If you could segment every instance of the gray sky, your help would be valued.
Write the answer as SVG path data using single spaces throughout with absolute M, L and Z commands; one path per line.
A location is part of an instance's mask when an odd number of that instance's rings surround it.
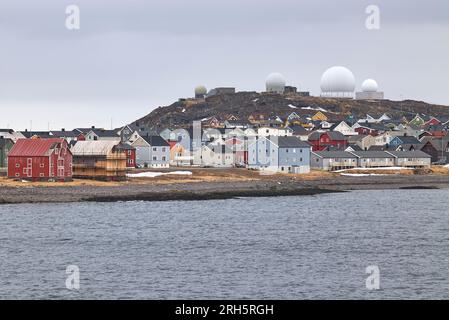
M 155 0 L 148 1 L 130 0 L 38 0 L 0 0 L 0 127 L 8 126 L 20 131 L 29 127 L 32 119 L 32 129 L 54 129 L 94 125 L 110 128 L 112 119 L 114 128 L 149 113 L 155 107 L 172 103 L 180 97 L 191 97 L 195 85 L 204 84 L 208 89 L 218 86 L 235 86 L 239 90 L 263 90 L 266 76 L 272 72 L 281 72 L 289 83 L 318 96 L 321 75 L 330 66 L 343 65 L 351 69 L 356 77 L 358 90 L 364 78 L 375 78 L 388 99 L 408 98 L 449 105 L 449 1 L 445 0 L 368 0 L 312 0 L 308 1 L 288 0 Z M 68 31 L 65 26 L 65 7 L 70 4 L 77 4 L 81 11 L 81 28 L 77 31 Z M 365 26 L 366 15 L 365 8 L 371 4 L 379 5 L 381 15 L 380 30 L 368 30 Z

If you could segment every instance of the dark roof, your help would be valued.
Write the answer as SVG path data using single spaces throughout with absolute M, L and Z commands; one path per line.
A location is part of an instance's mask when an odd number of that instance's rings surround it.
M 92 130 L 96 129 L 103 130 L 100 128 L 91 127 L 89 128 L 76 128 L 71 131 L 78 132 L 84 134 L 90 133 L 89 132 Z
M 289 126 L 289 127 L 293 132 L 294 135 L 306 135 L 310 132 L 303 127 L 304 126 L 296 125 L 292 125 L 294 126 Z
M 449 138 L 448 136 L 441 138 L 430 137 L 432 136 L 428 137 L 424 137 L 421 141 L 424 145 L 428 143 L 432 144 L 432 145 L 437 151 L 441 152 L 442 150 L 446 150 L 447 147 L 449 143 Z
M 126 143 L 119 143 L 116 147 L 116 149 L 121 150 L 134 150 L 135 148 L 130 145 Z
M 431 156 L 426 153 L 422 151 L 416 150 L 418 151 L 388 151 L 388 152 L 396 157 L 401 158 L 431 158 Z
M 314 151 L 316 152 L 311 152 L 317 155 L 318 157 L 323 158 L 357 158 L 352 153 L 344 151 Z
M 392 155 L 387 153 L 388 152 L 380 151 L 354 151 L 352 153 L 361 158 L 393 158 L 393 156 Z
M 281 148 L 310 148 L 310 144 L 304 141 L 301 141 L 299 138 L 295 137 L 277 137 L 277 145 Z M 272 141 L 276 143 L 276 140 Z
M 389 145 L 373 145 L 368 148 L 368 151 L 384 151 L 389 149 L 388 146 Z
M 51 138 L 51 136 L 49 132 L 47 131 L 22 131 L 19 133 L 22 133 L 26 138 L 30 138 L 34 136 L 37 136 L 41 138 Z
M 154 146 L 165 146 L 169 147 L 170 145 L 167 141 L 162 138 L 162 137 L 154 135 L 150 135 L 152 136 L 142 136 L 142 137 L 149 145 Z
M 402 142 L 404 144 L 419 144 L 421 143 L 418 139 L 413 136 L 397 136 Z
M 119 136 L 117 132 L 114 130 L 95 129 L 91 129 L 97 136 L 102 137 L 117 137 Z
M 51 131 L 51 135 L 54 137 L 66 138 L 69 137 L 76 137 L 80 134 L 79 133 L 72 131 Z
M 355 144 L 349 144 L 348 147 L 350 147 L 355 151 L 363 151 L 363 150 L 359 145 Z
M 348 140 L 348 138 L 340 132 L 336 131 L 333 131 L 319 132 L 316 131 L 309 135 L 309 140 L 319 140 L 322 134 L 328 134 L 331 139 L 334 140 Z
M 14 132 L 14 130 L 12 129 L 0 129 L 0 132 L 5 132 L 10 133 L 10 134 Z

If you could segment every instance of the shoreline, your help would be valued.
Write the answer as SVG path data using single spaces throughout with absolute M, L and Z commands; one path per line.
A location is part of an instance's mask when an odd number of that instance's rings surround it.
M 194 182 L 185 180 L 181 178 L 164 178 L 159 180 L 147 179 L 130 181 L 126 183 L 92 185 L 58 185 L 44 186 L 40 185 L 0 186 L 0 204 L 64 203 L 83 202 L 163 201 L 200 201 L 254 197 L 306 196 L 357 190 L 389 190 L 393 189 L 412 190 L 445 189 L 449 187 L 449 175 L 403 175 L 351 177 L 336 175 L 327 175 L 320 177 L 305 178 L 300 176 L 287 175 L 283 176 L 279 175 L 264 177 L 256 177 L 247 175 L 246 179 L 234 180 L 228 179 L 204 181 L 200 180 Z

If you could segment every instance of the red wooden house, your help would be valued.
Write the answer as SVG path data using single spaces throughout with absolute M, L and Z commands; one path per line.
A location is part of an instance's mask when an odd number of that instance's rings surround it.
M 245 142 L 242 138 L 236 137 L 230 137 L 225 141 L 225 145 L 231 149 L 233 150 L 234 160 L 234 164 L 237 165 L 243 165 L 248 164 L 248 154 L 247 147 L 245 147 Z
M 126 167 L 129 168 L 136 168 L 136 148 L 135 148 L 130 145 L 126 143 L 120 143 L 117 147 L 118 150 L 121 150 L 125 152 L 126 156 Z
M 10 151 L 8 155 L 8 178 L 22 179 L 34 181 L 43 180 L 69 181 L 72 177 L 72 154 L 65 139 L 59 138 L 51 138 L 47 139 L 19 139 Z
M 330 146 L 336 147 L 338 149 L 345 150 L 348 145 L 348 138 L 341 133 L 337 131 L 319 132 L 316 131 L 309 135 L 308 141 L 312 146 L 312 151 L 322 151 Z

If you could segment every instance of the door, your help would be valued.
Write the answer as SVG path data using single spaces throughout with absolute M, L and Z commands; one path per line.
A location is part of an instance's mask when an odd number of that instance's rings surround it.
M 32 177 L 32 158 L 27 158 L 27 167 L 26 171 L 27 177 Z

